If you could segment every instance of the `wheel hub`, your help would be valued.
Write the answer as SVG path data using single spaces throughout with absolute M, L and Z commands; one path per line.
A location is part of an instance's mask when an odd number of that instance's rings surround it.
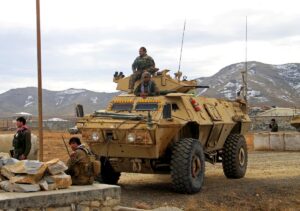
M 201 162 L 199 157 L 194 155 L 192 159 L 192 177 L 195 178 L 196 178 L 199 173 L 201 169 Z
M 240 148 L 239 153 L 239 162 L 240 166 L 244 166 L 245 162 L 245 152 L 243 148 Z

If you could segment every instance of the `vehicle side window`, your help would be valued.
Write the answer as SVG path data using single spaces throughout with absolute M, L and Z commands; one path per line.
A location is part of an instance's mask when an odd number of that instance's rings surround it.
M 179 110 L 179 108 L 177 104 L 176 103 L 172 103 L 172 111 L 174 111 L 174 112 L 178 110 Z

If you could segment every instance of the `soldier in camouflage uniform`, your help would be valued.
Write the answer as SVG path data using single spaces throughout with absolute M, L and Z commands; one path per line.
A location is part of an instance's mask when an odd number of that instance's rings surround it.
M 31 133 L 29 129 L 26 124 L 26 120 L 24 117 L 20 117 L 16 119 L 17 131 L 13 139 L 13 150 L 11 150 L 11 155 L 15 158 L 20 160 L 24 160 L 28 158 L 27 157 L 30 151 L 31 147 Z
M 133 92 L 135 82 L 140 79 L 143 73 L 144 72 L 146 71 L 152 74 L 153 74 L 159 69 L 155 68 L 155 63 L 152 57 L 151 57 L 147 55 L 147 51 L 145 47 L 141 47 L 139 50 L 139 56 L 134 61 L 132 65 L 132 69 L 133 73 L 130 78 L 129 85 L 129 90 L 132 94 L 132 90 Z
M 69 169 L 65 172 L 70 175 L 72 179 L 72 184 L 75 185 L 88 185 L 93 184 L 94 180 L 93 169 L 89 156 L 91 154 L 89 150 L 83 145 L 81 143 L 80 139 L 76 137 L 72 137 L 69 141 L 69 145 L 70 145 L 73 151 L 70 156 L 70 158 L 67 163 L 68 168 Z

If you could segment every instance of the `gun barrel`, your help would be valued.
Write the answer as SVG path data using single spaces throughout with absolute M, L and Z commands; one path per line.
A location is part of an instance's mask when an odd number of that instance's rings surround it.
M 197 85 L 195 86 L 183 86 L 185 87 L 198 88 L 210 88 L 210 87 L 206 85 L 202 86 L 201 85 Z

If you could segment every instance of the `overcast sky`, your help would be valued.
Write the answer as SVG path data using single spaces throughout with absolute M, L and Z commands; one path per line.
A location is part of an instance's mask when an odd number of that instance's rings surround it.
M 197 0 L 153 0 L 149 1 L 125 0 L 41 0 L 42 56 L 43 78 L 43 88 L 54 90 L 61 90 L 69 88 L 84 88 L 89 90 L 112 92 L 116 87 L 112 80 L 113 71 L 122 71 L 128 76 L 131 72 L 131 65 L 138 52 L 139 46 L 145 46 L 148 50 L 148 54 L 153 57 L 158 68 L 176 71 L 178 67 L 181 40 L 184 18 L 187 20 L 181 70 L 191 79 L 196 77 L 213 75 L 225 66 L 245 60 L 245 17 L 248 16 L 248 59 L 273 64 L 279 64 L 295 62 L 300 62 L 300 19 L 299 4 L 297 0 L 274 1 L 264 0 L 218 0 L 203 1 Z M 31 86 L 37 86 L 36 65 L 36 37 L 35 0 L 0 0 L 0 94 L 12 88 Z

